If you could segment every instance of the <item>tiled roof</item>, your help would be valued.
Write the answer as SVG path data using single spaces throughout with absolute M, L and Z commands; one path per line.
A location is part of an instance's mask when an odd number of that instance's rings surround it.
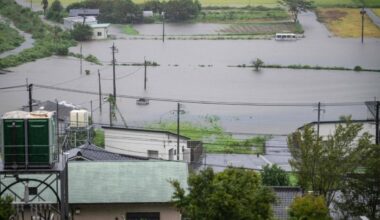
M 32 107 L 33 111 L 39 110 L 50 111 L 55 111 L 57 110 L 57 106 L 56 102 L 48 101 L 40 102 L 42 101 L 37 101 L 35 104 L 34 102 Z M 63 121 L 68 119 L 70 115 L 70 111 L 74 110 L 75 109 L 74 107 L 70 107 L 63 104 L 59 104 L 58 107 L 58 109 L 59 119 Z M 23 105 L 22 110 L 27 111 L 29 110 L 29 106 L 24 106 Z
M 150 158 L 121 154 L 113 153 L 105 150 L 105 149 L 96 146 L 92 144 L 87 143 L 79 147 L 75 148 L 74 148 L 68 151 L 69 155 L 69 160 L 74 160 L 78 158 L 83 158 L 84 160 L 97 161 L 118 161 L 123 160 L 121 161 L 130 160 L 147 160 Z

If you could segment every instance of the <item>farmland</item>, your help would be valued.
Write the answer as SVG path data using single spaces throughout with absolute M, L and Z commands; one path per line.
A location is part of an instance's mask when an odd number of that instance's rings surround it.
M 357 27 L 361 27 L 361 16 L 358 16 L 358 9 L 353 9 L 331 8 L 329 9 L 318 9 L 317 13 L 319 20 L 326 24 L 327 28 L 335 35 L 341 37 L 348 37 L 346 38 L 355 37 L 361 37 L 361 29 Z M 364 35 L 367 37 L 380 37 L 380 29 L 372 23 L 366 15 L 365 20 L 365 24 Z
M 291 32 L 300 33 L 302 32 L 302 28 L 298 27 L 293 23 L 244 23 L 240 24 L 232 24 L 227 28 L 220 31 L 221 32 L 225 34 L 245 34 L 256 35 L 261 34 L 259 35 L 268 34 L 266 35 L 274 34 L 277 32 Z

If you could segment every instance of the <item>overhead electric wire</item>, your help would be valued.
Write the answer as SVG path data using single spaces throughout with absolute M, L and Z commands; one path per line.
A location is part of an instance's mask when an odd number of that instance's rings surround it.
M 17 88 L 21 88 L 24 87 L 25 89 L 26 85 L 27 84 L 22 84 L 24 85 L 17 85 L 5 87 L 0 87 L 0 90 L 5 90 Z
M 245 106 L 268 107 L 314 107 L 319 103 L 267 103 L 245 102 L 240 102 L 220 101 L 202 100 L 180 99 L 167 98 L 155 97 L 145 97 L 146 99 L 154 101 L 167 102 L 181 103 L 194 104 L 217 105 L 238 106 Z M 93 95 L 99 95 L 98 92 L 89 91 L 74 89 L 51 86 L 39 84 L 34 84 L 35 88 L 36 87 L 47 89 L 63 91 L 77 93 Z M 333 103 L 323 103 L 324 106 L 345 106 L 364 105 L 364 102 L 337 102 Z M 117 95 L 118 98 L 137 99 L 141 98 L 141 96 L 127 95 Z M 108 94 L 102 93 L 103 96 Z

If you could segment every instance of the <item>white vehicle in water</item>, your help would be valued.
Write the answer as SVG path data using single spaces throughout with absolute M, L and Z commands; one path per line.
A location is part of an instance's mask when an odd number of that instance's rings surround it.
M 296 40 L 298 39 L 297 35 L 293 33 L 276 33 L 275 38 L 275 40 L 279 41 L 283 41 Z

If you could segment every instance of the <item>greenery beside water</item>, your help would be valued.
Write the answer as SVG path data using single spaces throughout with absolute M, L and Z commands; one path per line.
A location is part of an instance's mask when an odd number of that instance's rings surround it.
M 19 46 L 24 42 L 24 38 L 20 35 L 19 35 L 18 31 L 12 28 L 7 24 L 3 23 L 0 22 L 0 52 L 11 50 Z

